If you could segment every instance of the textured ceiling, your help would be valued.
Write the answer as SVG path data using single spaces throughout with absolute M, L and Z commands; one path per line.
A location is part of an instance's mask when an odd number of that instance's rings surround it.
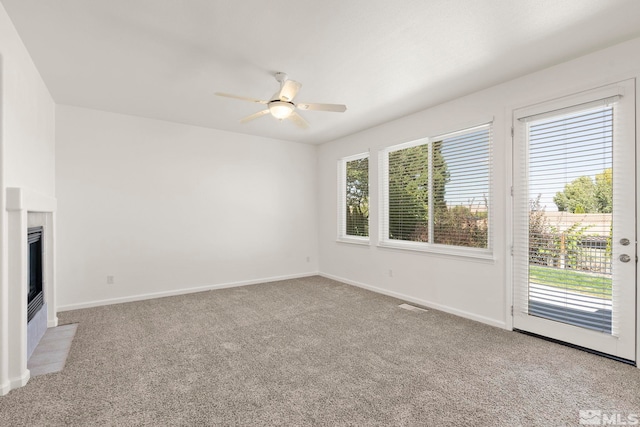
M 24 42 L 56 102 L 255 135 L 309 143 L 328 141 L 528 73 L 640 35 L 640 0 L 398 0 L 266 0 L 1 0 Z M 347 104 L 346 113 L 300 112 L 312 126 L 305 131 L 267 115 L 244 125 L 238 120 L 261 109 L 261 105 L 217 97 L 214 92 L 226 92 L 257 98 L 269 98 L 279 87 L 272 74 L 281 70 L 303 85 L 295 101 Z

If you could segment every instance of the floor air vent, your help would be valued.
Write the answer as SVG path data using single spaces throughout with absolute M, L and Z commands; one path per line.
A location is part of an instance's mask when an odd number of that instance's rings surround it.
M 399 307 L 407 310 L 421 312 L 425 312 L 428 310 L 418 307 L 408 304 L 404 303 L 397 306 Z

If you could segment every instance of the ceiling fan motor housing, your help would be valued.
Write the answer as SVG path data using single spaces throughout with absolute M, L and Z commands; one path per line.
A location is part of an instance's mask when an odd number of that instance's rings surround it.
M 276 72 L 275 74 L 275 78 L 278 82 L 282 84 L 283 83 L 287 80 L 288 77 L 286 73 L 282 72 Z

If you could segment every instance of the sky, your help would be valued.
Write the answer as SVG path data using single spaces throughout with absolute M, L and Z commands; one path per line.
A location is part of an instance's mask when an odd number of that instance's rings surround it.
M 595 175 L 601 173 L 612 166 L 613 116 L 612 107 L 601 107 L 562 116 L 533 121 L 528 124 L 529 148 L 529 200 L 541 195 L 541 204 L 547 212 L 558 211 L 553 199 L 557 192 L 564 190 L 565 185 L 582 176 L 589 176 L 595 181 Z
M 441 152 L 447 165 L 450 179 L 445 189 L 445 195 L 448 206 L 457 205 L 469 206 L 471 201 L 475 208 L 484 207 L 484 197 L 489 197 L 490 175 L 490 128 L 486 127 L 459 134 L 449 138 L 444 137 Z
M 529 161 L 529 200 L 534 200 L 540 195 L 541 204 L 547 212 L 558 211 L 553 199 L 556 193 L 563 191 L 565 186 L 580 176 L 589 176 L 595 183 L 595 176 L 612 166 L 613 111 L 611 106 L 601 106 L 567 114 L 535 120 L 528 123 Z M 449 181 L 445 189 L 445 196 L 448 206 L 461 205 L 468 206 L 472 204 L 474 208 L 484 208 L 484 198 L 490 195 L 490 186 L 491 130 L 489 125 L 454 134 L 450 137 L 444 136 L 441 151 L 449 172 Z

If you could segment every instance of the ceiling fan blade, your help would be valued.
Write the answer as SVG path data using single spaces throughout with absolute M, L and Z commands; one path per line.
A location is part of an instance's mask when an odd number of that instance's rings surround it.
M 266 105 L 269 102 L 267 101 L 247 97 L 239 96 L 231 94 L 216 92 L 215 95 L 223 97 L 226 97 L 241 100 L 255 103 L 264 104 Z
M 277 96 L 277 100 L 278 99 L 282 101 L 291 102 L 297 94 L 301 87 L 301 83 L 291 80 L 285 80 L 280 91 Z
M 309 103 L 299 103 L 295 106 L 301 110 L 327 111 L 332 112 L 342 112 L 346 111 L 347 107 L 341 104 L 331 104 Z
M 299 115 L 295 112 L 292 112 L 289 118 L 295 125 L 303 129 L 305 129 L 309 128 L 309 124 L 303 117 Z
M 243 124 L 260 117 L 264 115 L 269 114 L 270 111 L 267 108 L 266 110 L 262 110 L 255 113 L 240 120 L 240 123 L 244 123 Z

